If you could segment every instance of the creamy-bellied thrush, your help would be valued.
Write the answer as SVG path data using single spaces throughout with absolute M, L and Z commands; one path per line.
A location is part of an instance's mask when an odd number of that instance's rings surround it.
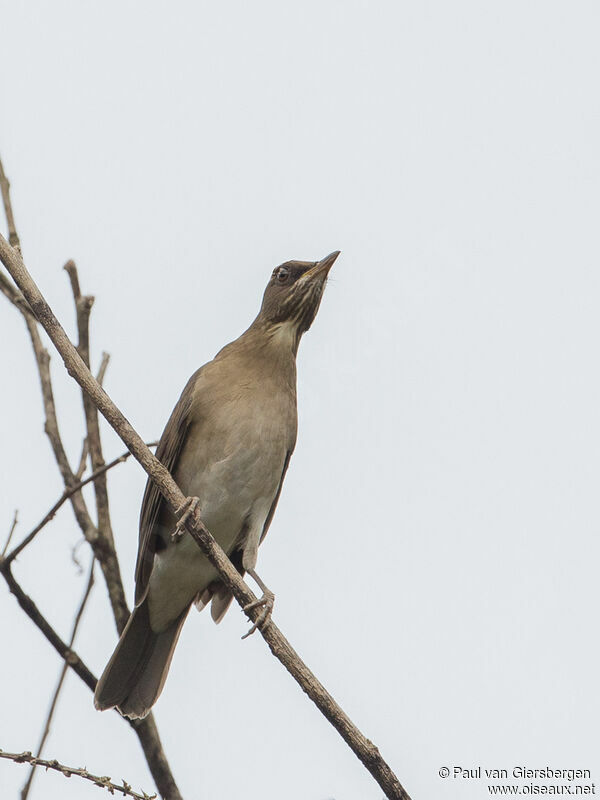
M 192 375 L 171 415 L 158 445 L 156 456 L 168 468 L 190 503 L 198 503 L 203 522 L 243 576 L 247 571 L 263 589 L 263 623 L 269 618 L 273 596 L 255 572 L 257 551 L 271 523 L 296 440 L 297 426 L 296 385 L 296 356 L 301 336 L 309 329 L 317 313 L 330 269 L 339 254 L 338 250 L 318 262 L 287 261 L 274 270 L 265 291 L 260 312 L 248 329 Z M 233 597 L 219 578 L 219 574 L 190 536 L 186 534 L 153 482 L 148 479 L 141 510 L 134 610 L 96 689 L 94 701 L 99 710 L 116 707 L 128 718 L 146 717 L 163 688 L 178 637 L 192 603 L 201 609 L 211 601 L 211 614 L 216 623 L 222 619 Z

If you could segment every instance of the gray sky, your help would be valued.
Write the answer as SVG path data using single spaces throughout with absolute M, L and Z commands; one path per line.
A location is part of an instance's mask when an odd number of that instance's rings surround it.
M 590 2 L 336 2 L 258 3 L 12 3 L 3 8 L 1 154 L 8 172 L 27 265 L 71 334 L 75 323 L 63 262 L 76 258 L 84 291 L 96 295 L 92 327 L 94 365 L 103 349 L 112 353 L 106 388 L 144 437 L 157 438 L 190 373 L 251 322 L 273 266 L 289 258 L 314 259 L 341 248 L 317 321 L 302 343 L 299 358 L 299 440 L 273 526 L 259 556 L 259 572 L 277 595 L 275 619 L 291 642 L 365 734 L 375 741 L 414 799 L 465 800 L 488 797 L 485 780 L 440 779 L 440 766 L 589 768 L 600 785 L 598 604 L 600 436 L 598 217 L 599 201 L 598 4 Z M 189 616 L 156 715 L 166 751 L 186 799 L 380 800 L 382 791 L 270 654 L 259 635 L 241 643 L 247 620 L 236 606 L 216 628 L 206 614 Z M 21 536 L 39 520 L 62 491 L 43 432 L 39 389 L 21 318 L 0 297 L 2 393 L 0 526 L 7 530 L 18 507 Z M 60 666 L 56 655 L 1 585 L 2 630 L 0 748 L 34 750 Z M 71 674 L 46 750 L 48 756 L 152 790 L 153 785 L 135 739 L 116 715 L 95 713 L 90 692 Z M 78 535 L 67 507 L 19 561 L 16 575 L 65 637 L 84 581 L 69 559 Z M 144 474 L 134 462 L 110 473 L 113 521 L 130 602 Z M 104 589 L 99 579 L 76 648 L 98 675 L 116 641 Z M 57 399 L 73 461 L 82 443 L 79 399 L 54 357 Z M 98 797 L 96 788 L 42 772 L 35 780 L 33 799 Z M 23 767 L 1 762 L 3 797 L 15 797 L 27 774 Z M 106 432 L 106 459 L 124 451 L 113 433 Z

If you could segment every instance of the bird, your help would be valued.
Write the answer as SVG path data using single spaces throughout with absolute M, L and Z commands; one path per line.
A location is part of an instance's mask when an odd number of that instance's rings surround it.
M 94 703 L 98 710 L 116 709 L 130 719 L 145 718 L 163 689 L 180 632 L 193 603 L 202 611 L 210 602 L 212 619 L 219 624 L 233 597 L 210 562 L 180 523 L 196 505 L 203 522 L 243 577 L 247 573 L 264 592 L 256 604 L 265 608 L 247 635 L 269 621 L 275 597 L 256 572 L 257 551 L 272 521 L 297 438 L 296 356 L 301 338 L 316 318 L 330 270 L 340 253 L 335 251 L 317 262 L 289 260 L 274 269 L 265 290 L 259 313 L 247 330 L 191 376 L 170 416 L 155 455 L 171 473 L 187 500 L 179 521 L 149 477 L 140 512 L 138 552 L 135 573 L 135 606 L 95 690 Z

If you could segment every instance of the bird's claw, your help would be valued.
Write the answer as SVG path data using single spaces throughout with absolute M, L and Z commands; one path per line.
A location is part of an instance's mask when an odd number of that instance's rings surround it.
M 261 598 L 246 605 L 242 608 L 246 613 L 254 608 L 263 607 L 263 611 L 256 621 L 253 624 L 249 631 L 240 638 L 245 639 L 251 635 L 259 628 L 263 628 L 270 621 L 274 605 L 275 595 L 268 589 L 264 591 L 264 592 Z
M 183 536 L 185 532 L 185 526 L 188 519 L 195 510 L 200 502 L 198 497 L 187 497 L 185 501 L 175 512 L 177 516 L 181 515 L 171 536 L 172 542 L 178 542 Z

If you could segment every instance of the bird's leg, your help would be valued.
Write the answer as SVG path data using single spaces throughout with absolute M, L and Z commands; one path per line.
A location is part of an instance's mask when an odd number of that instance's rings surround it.
M 275 595 L 264 583 L 257 574 L 254 569 L 248 569 L 247 571 L 261 589 L 263 593 L 261 598 L 246 605 L 243 609 L 246 612 L 254 608 L 263 607 L 263 612 L 249 630 L 241 639 L 245 639 L 254 633 L 257 629 L 262 627 L 269 622 L 273 610 Z
M 198 497 L 187 497 L 183 504 L 175 511 L 176 516 L 181 515 L 171 536 L 172 542 L 177 542 L 182 538 L 185 533 L 185 525 L 189 517 L 195 510 L 200 502 Z

